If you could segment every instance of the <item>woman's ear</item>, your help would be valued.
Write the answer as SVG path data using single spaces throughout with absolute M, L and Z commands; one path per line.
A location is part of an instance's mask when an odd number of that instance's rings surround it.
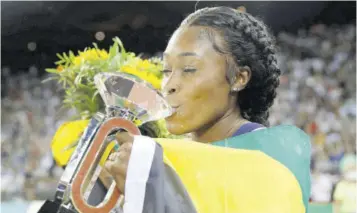
M 238 92 L 244 89 L 250 80 L 251 76 L 251 72 L 250 67 L 246 66 L 242 67 L 239 67 L 237 72 L 236 73 L 234 82 L 233 80 L 232 88 L 231 86 L 232 91 L 237 92 Z

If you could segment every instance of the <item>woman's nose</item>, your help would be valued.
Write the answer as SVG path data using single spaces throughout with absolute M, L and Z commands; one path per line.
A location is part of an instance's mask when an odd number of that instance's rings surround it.
M 174 88 L 169 88 L 168 93 L 169 95 L 176 92 L 176 89 Z
M 174 87 L 167 87 L 162 90 L 164 91 L 162 91 L 164 96 L 166 96 L 176 93 L 177 89 Z
M 169 78 L 164 80 L 165 82 L 163 88 L 163 90 L 164 94 L 169 95 L 179 92 L 178 91 L 180 83 L 180 77 L 174 74 Z

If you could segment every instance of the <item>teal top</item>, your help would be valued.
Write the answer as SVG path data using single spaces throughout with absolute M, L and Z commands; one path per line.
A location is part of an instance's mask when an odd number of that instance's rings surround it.
M 301 130 L 294 126 L 287 125 L 275 126 L 277 127 L 266 128 L 244 134 L 213 143 L 213 145 L 234 148 L 252 150 L 258 150 L 264 153 L 285 165 L 294 175 L 300 184 L 303 196 L 303 200 L 305 207 L 307 213 L 311 187 L 310 174 L 310 164 L 311 150 L 310 137 Z

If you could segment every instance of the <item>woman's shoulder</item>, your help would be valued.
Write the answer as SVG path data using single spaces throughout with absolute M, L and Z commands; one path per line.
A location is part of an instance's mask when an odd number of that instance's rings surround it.
M 232 138 L 233 137 L 238 136 L 243 134 L 255 131 L 266 128 L 264 125 L 257 123 L 253 122 L 249 122 L 244 124 L 233 134 Z
M 239 149 L 253 150 L 257 150 L 272 158 L 286 167 L 294 174 L 302 189 L 305 207 L 307 206 L 310 192 L 310 167 L 311 145 L 309 136 L 300 129 L 294 126 L 288 125 L 282 125 L 266 128 L 261 125 L 246 124 L 246 127 L 243 126 L 236 132 L 235 136 L 222 141 L 214 142 L 213 145 Z M 245 132 L 237 136 L 238 131 Z M 264 129 L 257 131 L 261 126 Z M 248 128 L 250 125 L 256 128 L 252 128 Z

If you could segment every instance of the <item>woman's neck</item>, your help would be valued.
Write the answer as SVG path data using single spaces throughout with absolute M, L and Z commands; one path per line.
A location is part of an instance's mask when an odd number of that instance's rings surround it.
M 195 141 L 199 142 L 208 143 L 216 141 L 219 141 L 230 137 L 244 124 L 248 122 L 248 121 L 241 117 L 239 110 L 235 109 L 231 110 L 230 110 L 226 113 L 220 118 L 211 124 L 205 126 L 197 131 L 192 133 L 192 139 Z

